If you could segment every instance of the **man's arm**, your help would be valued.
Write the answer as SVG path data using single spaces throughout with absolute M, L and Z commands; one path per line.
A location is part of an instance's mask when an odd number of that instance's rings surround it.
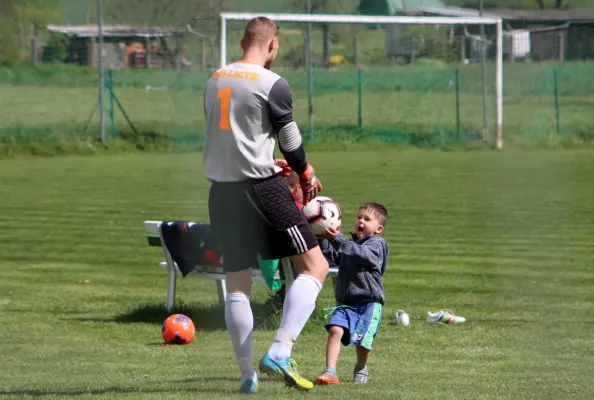
M 293 118 L 292 103 L 292 98 L 288 83 L 283 78 L 279 78 L 274 84 L 269 93 L 268 103 L 270 110 L 270 116 L 279 140 L 280 149 L 290 168 L 294 170 L 299 176 L 300 180 L 300 185 L 303 191 L 303 204 L 307 205 L 312 198 L 316 197 L 317 193 L 322 191 L 322 185 L 315 175 L 313 167 L 308 163 L 303 146 L 300 132 L 296 123 Z
M 270 117 L 279 140 L 279 144 L 280 150 L 288 164 L 297 174 L 301 175 L 307 168 L 308 164 L 299 129 L 293 117 L 292 97 L 288 83 L 285 79 L 281 78 L 275 82 L 270 91 L 268 99 L 268 103 L 270 111 Z

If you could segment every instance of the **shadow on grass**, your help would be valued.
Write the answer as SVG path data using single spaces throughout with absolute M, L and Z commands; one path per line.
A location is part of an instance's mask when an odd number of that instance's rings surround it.
M 217 303 L 203 304 L 188 304 L 179 302 L 171 313 L 168 313 L 163 303 L 153 303 L 143 304 L 129 310 L 123 312 L 114 318 L 114 322 L 125 323 L 148 323 L 161 324 L 171 314 L 184 314 L 191 318 L 194 322 L 198 330 L 209 331 L 226 330 L 224 311 L 224 307 Z M 255 325 L 255 329 L 266 330 L 270 330 L 277 329 L 282 315 L 282 303 L 271 297 L 269 300 L 263 303 L 252 303 L 252 310 L 254 315 Z
M 165 399 L 172 394 L 182 392 L 200 393 L 235 394 L 235 386 L 223 385 L 221 389 L 212 387 L 212 380 L 237 383 L 237 379 L 214 377 L 203 386 L 190 384 L 188 388 L 180 388 L 176 382 L 171 382 L 176 385 L 170 389 L 164 388 L 147 388 L 146 386 L 132 387 L 119 387 L 115 386 L 111 387 L 88 389 L 90 388 L 56 389 L 32 389 L 22 388 L 10 390 L 0 390 L 0 396 L 23 396 L 36 398 L 39 397 L 56 396 L 65 397 L 89 395 L 115 396 L 133 393 L 145 394 L 150 393 L 162 393 Z
M 192 319 L 198 330 L 207 331 L 213 331 L 226 330 L 224 307 L 217 303 L 205 304 L 186 304 L 179 301 L 172 313 L 167 312 L 163 303 L 153 303 L 143 304 L 121 313 L 112 320 L 119 323 L 148 323 L 161 324 L 169 315 L 178 313 L 186 315 Z M 282 310 L 283 304 L 281 300 L 272 297 L 263 303 L 252 303 L 252 310 L 254 317 L 254 330 L 274 331 L 278 329 L 282 316 Z M 322 330 L 325 322 L 324 312 L 321 308 L 316 307 L 304 329 L 304 332 Z

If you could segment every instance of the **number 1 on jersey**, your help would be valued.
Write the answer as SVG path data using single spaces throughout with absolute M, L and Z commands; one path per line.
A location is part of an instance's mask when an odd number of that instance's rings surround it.
M 221 99 L 221 117 L 219 123 L 219 128 L 222 130 L 230 130 L 231 128 L 229 114 L 230 110 L 230 102 L 231 98 L 232 90 L 231 88 L 224 88 L 218 90 L 217 97 Z

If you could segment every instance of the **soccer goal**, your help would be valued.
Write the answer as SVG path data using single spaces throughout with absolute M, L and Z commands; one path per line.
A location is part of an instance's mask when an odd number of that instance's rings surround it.
M 298 85 L 307 73 L 307 85 L 300 84 L 309 93 L 310 103 L 308 109 L 310 126 L 313 127 L 312 89 L 316 91 L 316 96 L 321 96 L 318 86 L 329 93 L 348 86 L 346 78 L 337 72 L 314 76 L 317 85 L 312 85 L 311 65 L 312 27 L 322 36 L 323 60 L 316 60 L 316 70 L 339 71 L 343 59 L 349 59 L 353 81 L 360 80 L 346 92 L 320 100 L 321 106 L 316 105 L 316 121 L 322 124 L 330 118 L 338 124 L 347 118 L 336 110 L 342 108 L 338 101 L 344 102 L 345 106 L 358 101 L 358 127 L 364 123 L 371 125 L 384 114 L 392 117 L 395 125 L 412 125 L 411 130 L 416 130 L 432 116 L 437 119 L 441 114 L 450 131 L 465 129 L 465 119 L 483 114 L 479 93 L 468 94 L 468 87 L 481 88 L 480 75 L 469 73 L 468 84 L 463 89 L 459 88 L 459 76 L 471 70 L 477 71 L 477 64 L 466 66 L 473 63 L 473 54 L 488 58 L 492 74 L 486 83 L 495 94 L 488 111 L 495 123 L 495 135 L 489 135 L 498 149 L 503 148 L 503 62 L 504 52 L 502 19 L 489 17 L 380 16 L 292 14 L 220 13 L 220 66 L 225 66 L 228 60 L 237 56 L 238 46 L 233 39 L 240 38 L 242 24 L 258 16 L 265 16 L 281 24 L 281 53 L 285 53 L 284 63 L 292 62 L 297 65 L 305 53 L 300 75 L 291 75 Z M 287 49 L 286 44 L 291 38 L 283 33 L 291 31 L 302 48 Z M 344 30 L 346 26 L 354 39 L 351 45 L 355 50 L 345 50 Z M 380 32 L 382 45 L 358 41 L 359 37 L 380 37 L 372 32 Z M 418 68 L 430 62 L 440 63 L 441 69 Z M 383 90 L 385 94 L 373 100 L 366 100 L 370 95 Z M 360 54 L 366 55 L 368 59 L 360 69 Z M 484 36 L 477 35 L 481 26 L 489 33 Z M 364 75 L 365 90 L 361 89 L 361 71 Z M 460 101 L 468 103 L 461 112 Z M 327 48 L 333 44 L 335 51 L 330 53 Z M 282 75 L 290 74 L 281 65 Z M 348 74 L 349 68 L 343 68 L 344 74 Z M 351 115 L 357 113 L 353 108 Z M 351 58 L 349 52 L 355 53 Z

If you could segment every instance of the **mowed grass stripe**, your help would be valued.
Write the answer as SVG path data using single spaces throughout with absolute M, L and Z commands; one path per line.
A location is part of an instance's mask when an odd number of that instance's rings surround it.
M 367 151 L 312 153 L 310 158 L 324 184 L 325 194 L 336 199 L 343 209 L 345 233 L 351 228 L 358 204 L 374 199 L 387 205 L 391 216 L 385 235 L 393 250 L 385 280 L 387 298 L 382 327 L 370 361 L 370 384 L 363 388 L 348 383 L 355 360 L 350 348 L 344 349 L 339 361 L 339 373 L 346 384 L 331 388 L 316 388 L 307 397 L 317 398 L 356 397 L 384 399 L 593 398 L 594 347 L 588 315 L 594 306 L 592 279 L 594 217 L 590 200 L 594 195 L 594 158 L 590 151 L 473 153 L 399 152 L 385 149 L 377 153 Z M 238 375 L 213 281 L 182 278 L 178 284 L 178 296 L 199 327 L 197 341 L 186 348 L 160 347 L 159 319 L 164 318 L 166 272 L 156 265 L 164 258 L 160 249 L 148 247 L 142 222 L 146 219 L 179 219 L 206 220 L 207 183 L 201 178 L 200 153 L 16 160 L 0 162 L 0 311 L 5 318 L 0 330 L 0 354 L 5 354 L 0 397 L 189 399 L 204 396 L 215 399 L 233 398 L 238 384 Z M 313 319 L 293 349 L 301 370 L 310 378 L 322 371 L 325 336 L 322 319 Z M 426 325 L 426 312 L 448 307 L 469 319 L 465 325 L 443 327 Z M 282 384 L 266 380 L 261 383 L 261 398 L 301 398 L 300 394 L 285 390 Z M 273 323 L 254 331 L 256 358 L 268 347 L 274 335 Z M 413 324 L 407 329 L 388 324 L 398 308 L 410 312 Z M 317 303 L 317 314 L 333 304 L 331 284 L 326 284 Z M 263 283 L 254 285 L 253 300 L 260 305 L 270 296 Z M 268 311 L 257 315 L 257 322 L 272 318 Z

